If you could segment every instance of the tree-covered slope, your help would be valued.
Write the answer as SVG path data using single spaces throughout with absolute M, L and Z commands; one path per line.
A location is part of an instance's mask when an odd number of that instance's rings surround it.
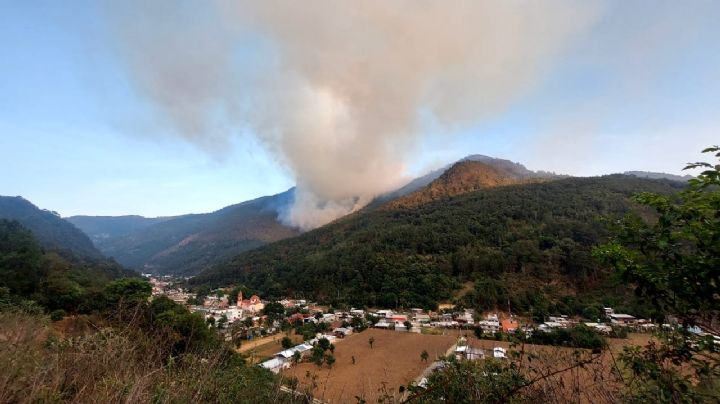
M 34 237 L 32 232 L 23 226 L 19 221 L 0 219 L 0 288 L 7 288 L 8 293 L 20 298 L 33 300 L 49 310 L 62 309 L 68 311 L 75 311 L 79 310 L 90 311 L 97 302 L 98 295 L 106 283 L 113 279 L 138 275 L 109 260 L 77 256 L 66 250 L 45 250 Z
M 527 309 L 533 305 L 556 305 L 581 291 L 597 290 L 598 285 L 607 283 L 607 276 L 590 257 L 591 247 L 607 237 L 608 224 L 602 217 L 624 214 L 634 208 L 628 197 L 639 191 L 668 193 L 678 190 L 681 184 L 615 175 L 595 178 L 570 178 L 541 183 L 514 185 L 482 190 L 409 208 L 382 209 L 357 213 L 311 232 L 242 254 L 226 263 L 206 271 L 191 280 L 194 285 L 206 284 L 221 285 L 242 283 L 259 290 L 267 296 L 301 295 L 331 302 L 373 306 L 433 306 L 439 301 L 449 299 L 462 281 L 475 281 L 475 289 L 464 298 L 467 304 L 482 307 L 505 305 L 507 301 Z
M 22 197 L 16 197 L 0 196 L 0 219 L 16 220 L 31 231 L 42 247 L 49 249 L 67 251 L 77 256 L 99 259 L 103 257 L 101 252 L 95 247 L 89 237 L 71 223 L 61 218 L 57 213 L 39 208 Z

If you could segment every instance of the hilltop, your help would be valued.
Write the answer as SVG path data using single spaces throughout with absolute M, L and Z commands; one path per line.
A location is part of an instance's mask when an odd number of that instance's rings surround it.
M 525 175 L 501 167 L 490 162 L 484 162 L 468 159 L 464 159 L 454 164 L 426 186 L 408 195 L 399 198 L 386 205 L 393 208 L 402 207 L 412 207 L 438 200 L 476 191 L 481 189 L 516 184 L 538 181 L 538 178 Z

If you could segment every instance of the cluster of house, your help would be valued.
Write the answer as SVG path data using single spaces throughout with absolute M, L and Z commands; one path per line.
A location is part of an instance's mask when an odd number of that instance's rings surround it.
M 487 349 L 469 346 L 466 337 L 460 337 L 455 345 L 454 354 L 455 358 L 459 360 L 477 360 L 484 359 L 487 357 L 492 357 L 496 359 L 507 359 L 507 349 L 500 347 L 495 347 L 491 349 Z
M 177 303 L 184 304 L 191 298 L 195 298 L 195 294 L 186 291 L 182 288 L 173 286 L 175 282 L 174 278 L 168 276 L 158 277 L 147 274 L 143 274 L 148 280 L 151 285 L 151 292 L 152 296 L 158 296 L 163 295 Z
M 656 325 L 650 321 L 645 319 L 640 319 L 628 314 L 620 313 L 615 313 L 613 308 L 607 307 L 604 310 L 605 323 L 598 320 L 597 322 L 585 322 L 583 324 L 602 334 L 611 334 L 613 327 L 624 327 L 639 332 L 649 332 L 655 329 Z M 570 328 L 580 323 L 580 322 L 565 315 L 559 316 L 549 316 L 548 319 L 537 327 L 538 330 L 547 331 L 560 328 Z
M 259 296 L 253 295 L 248 299 L 244 299 L 241 291 L 239 293 L 235 304 L 230 304 L 228 295 L 219 296 L 215 295 L 207 296 L 202 303 L 202 305 L 193 306 L 189 306 L 191 311 L 198 312 L 204 315 L 206 319 L 213 318 L 216 324 L 220 321 L 230 325 L 236 322 L 250 318 L 253 324 L 258 324 L 262 321 L 261 313 L 265 306 Z
M 370 318 L 373 327 L 404 332 L 420 332 L 424 327 L 461 328 L 479 327 L 486 334 L 515 332 L 520 329 L 529 333 L 534 329 L 546 331 L 559 328 L 571 328 L 580 322 L 565 315 L 548 317 L 546 321 L 536 327 L 528 325 L 521 326 L 517 319 L 512 316 L 501 318 L 496 314 L 490 314 L 476 321 L 476 314 L 472 309 L 450 312 L 439 312 L 427 311 L 417 308 L 399 312 L 387 309 L 371 310 L 353 309 L 343 312 L 328 313 L 326 309 L 302 299 L 285 299 L 278 301 L 285 309 L 297 308 L 303 310 L 287 318 L 292 325 L 299 321 L 306 323 L 329 323 L 333 331 L 330 335 L 341 338 L 352 333 L 352 327 L 343 327 L 338 324 L 348 324 L 353 317 Z M 235 304 L 230 304 L 228 295 L 215 295 L 207 296 L 201 305 L 187 305 L 190 310 L 202 313 L 207 318 L 212 317 L 216 323 L 221 321 L 227 325 L 243 320 L 251 319 L 253 324 L 259 327 L 263 322 L 262 311 L 266 305 L 259 296 L 253 295 L 246 299 L 240 291 Z M 613 308 L 604 308 L 605 321 L 586 322 L 585 325 L 601 333 L 609 334 L 613 327 L 625 327 L 634 331 L 645 332 L 653 331 L 657 326 L 646 319 L 640 319 L 628 314 L 614 312 Z M 153 295 L 165 295 L 179 303 L 185 304 L 194 295 L 181 289 L 172 287 L 172 279 L 148 276 L 152 287 Z M 263 331 L 274 332 L 269 329 Z
M 306 358 L 310 353 L 314 346 L 321 338 L 325 338 L 331 343 L 337 342 L 337 337 L 333 335 L 318 335 L 317 337 L 302 344 L 289 348 L 277 353 L 270 359 L 260 363 L 260 366 L 273 372 L 278 374 L 281 370 L 290 368 L 292 364 L 296 359 L 301 360 Z

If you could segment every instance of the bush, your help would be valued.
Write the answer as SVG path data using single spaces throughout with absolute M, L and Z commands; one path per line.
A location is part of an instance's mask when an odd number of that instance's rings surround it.
M 59 321 L 63 319 L 66 315 L 66 313 L 64 310 L 60 309 L 56 310 L 55 310 L 50 313 L 50 319 L 53 321 Z
M 596 349 L 600 349 L 606 347 L 607 343 L 605 338 L 585 325 L 578 325 L 568 329 L 557 329 L 549 331 L 538 331 L 528 338 L 528 342 L 536 344 L 545 345 L 564 346 L 577 348 Z

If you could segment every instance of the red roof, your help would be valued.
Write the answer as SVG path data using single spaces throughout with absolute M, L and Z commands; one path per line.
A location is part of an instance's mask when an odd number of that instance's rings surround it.
M 518 327 L 519 329 L 519 324 L 516 320 L 512 319 L 503 319 L 501 322 L 501 327 L 503 332 L 510 332 L 515 331 Z

